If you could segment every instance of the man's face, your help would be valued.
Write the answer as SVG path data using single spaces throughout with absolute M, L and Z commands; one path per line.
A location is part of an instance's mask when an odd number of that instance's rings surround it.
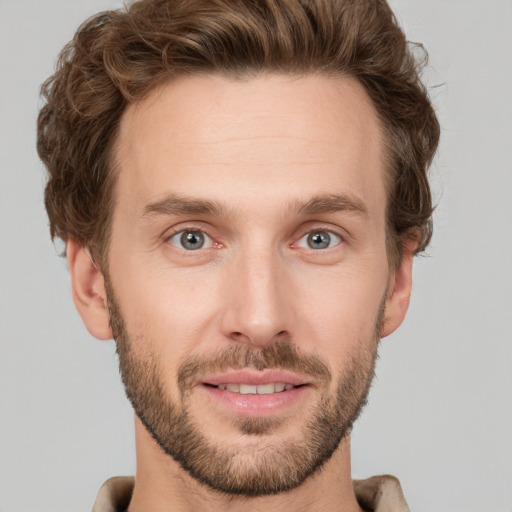
M 331 456 L 357 416 L 369 389 L 390 280 L 385 233 L 386 195 L 381 133 L 373 106 L 360 85 L 349 78 L 261 76 L 243 82 L 217 77 L 186 77 L 169 84 L 127 110 L 122 119 L 116 154 L 119 172 L 106 283 L 124 382 L 136 412 L 161 448 L 198 479 L 221 491 L 250 495 L 272 494 L 300 484 Z

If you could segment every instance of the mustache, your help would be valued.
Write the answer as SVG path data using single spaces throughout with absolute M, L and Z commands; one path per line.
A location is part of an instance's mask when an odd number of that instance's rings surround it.
M 194 356 L 190 358 L 181 365 L 178 371 L 178 385 L 182 394 L 191 388 L 201 376 L 224 372 L 228 370 L 255 369 L 260 371 L 267 370 L 287 370 L 311 378 L 319 383 L 329 384 L 333 378 L 326 363 L 318 356 L 314 354 L 302 354 L 297 347 L 288 340 L 279 340 L 259 350 L 252 350 L 245 346 L 239 345 L 227 347 L 214 354 L 207 356 Z

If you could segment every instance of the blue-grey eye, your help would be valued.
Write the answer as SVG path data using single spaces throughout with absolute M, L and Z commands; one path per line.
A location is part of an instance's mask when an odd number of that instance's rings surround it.
M 318 231 L 314 231 L 309 233 L 304 236 L 298 241 L 297 246 L 310 249 L 317 250 L 325 249 L 333 247 L 337 245 L 341 242 L 341 238 L 337 235 L 331 232 L 324 230 L 320 230 Z
M 188 251 L 192 251 L 209 247 L 213 244 L 210 237 L 204 233 L 200 231 L 188 230 L 183 230 L 173 235 L 169 240 L 170 244 L 174 246 Z

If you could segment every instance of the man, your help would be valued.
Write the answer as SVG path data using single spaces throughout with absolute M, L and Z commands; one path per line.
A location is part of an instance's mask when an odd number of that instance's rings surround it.
M 402 32 L 384 0 L 255 0 L 140 0 L 122 11 L 102 13 L 85 23 L 61 55 L 57 71 L 42 87 L 46 102 L 39 116 L 38 150 L 50 173 L 45 198 L 52 234 L 65 240 L 75 304 L 89 332 L 98 339 L 116 339 L 123 382 L 136 414 L 137 476 L 109 480 L 99 492 L 94 511 L 193 510 L 408 511 L 398 482 L 390 476 L 352 482 L 350 474 L 350 430 L 366 400 L 372 379 L 379 341 L 402 323 L 409 303 L 413 256 L 425 248 L 431 236 L 431 200 L 426 172 L 437 147 L 439 127 Z

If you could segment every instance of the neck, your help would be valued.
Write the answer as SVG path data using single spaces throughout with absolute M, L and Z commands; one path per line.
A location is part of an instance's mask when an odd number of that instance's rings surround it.
M 275 495 L 252 498 L 225 495 L 211 489 L 195 480 L 186 472 L 169 456 L 163 453 L 142 424 L 136 418 L 137 469 L 133 496 L 127 512 L 140 512 L 148 510 L 155 512 L 171 511 L 176 512 L 212 512 L 220 510 L 231 512 L 255 511 L 276 512 L 293 510 L 299 512 L 362 512 L 356 501 L 352 484 L 350 468 L 350 438 L 344 439 L 329 461 L 324 466 L 297 488 Z

